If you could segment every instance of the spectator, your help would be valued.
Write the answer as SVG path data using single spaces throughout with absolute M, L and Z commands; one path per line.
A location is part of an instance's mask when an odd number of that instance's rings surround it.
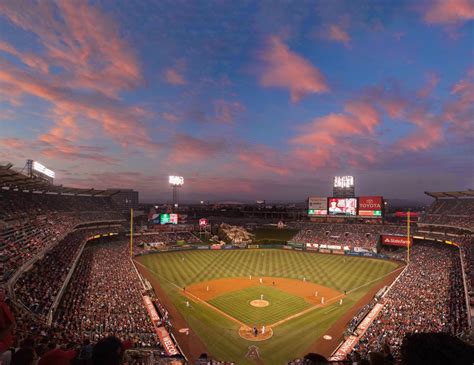
M 38 359 L 34 349 L 32 348 L 21 348 L 13 354 L 10 365 L 34 365 Z
M 118 365 L 122 364 L 123 354 L 123 350 L 121 341 L 117 338 L 112 336 L 101 340 L 95 345 L 93 349 L 92 360 L 93 365 Z
M 410 264 L 391 289 L 384 299 L 384 306 L 377 318 L 368 329 L 355 348 L 366 356 L 369 351 L 380 351 L 383 345 L 388 357 L 388 351 L 386 346 L 390 346 L 396 357 L 400 355 L 400 348 L 403 339 L 406 334 L 418 332 L 440 332 L 458 335 L 467 329 L 467 317 L 463 286 L 461 265 L 458 249 L 447 245 L 433 244 L 419 244 L 413 246 Z
M 0 287 L 0 354 L 8 350 L 13 344 L 13 331 L 15 327 L 15 320 L 13 315 L 8 305 L 5 301 L 5 289 L 2 287 Z
M 472 365 L 474 362 L 474 347 L 467 344 L 455 337 L 444 333 L 416 333 L 409 334 L 404 338 L 401 350 L 403 365 L 424 365 L 422 364 L 439 365 L 453 364 L 460 365 Z
M 55 343 L 50 343 L 48 347 L 49 347 L 49 351 L 46 352 L 41 358 L 38 365 L 67 365 L 71 364 L 71 361 L 75 358 L 77 353 L 74 349 L 64 350 L 57 347 Z

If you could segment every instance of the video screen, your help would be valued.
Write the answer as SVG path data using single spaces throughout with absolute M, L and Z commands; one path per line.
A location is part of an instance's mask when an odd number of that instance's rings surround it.
M 328 198 L 328 207 L 329 215 L 353 216 L 357 214 L 357 198 Z
M 160 224 L 178 224 L 178 215 L 176 214 L 160 214 Z

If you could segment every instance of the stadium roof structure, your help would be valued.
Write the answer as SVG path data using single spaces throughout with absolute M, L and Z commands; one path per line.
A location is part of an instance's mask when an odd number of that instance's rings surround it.
M 97 190 L 92 188 L 88 189 L 67 187 L 52 184 L 45 180 L 38 178 L 28 176 L 19 171 L 14 170 L 12 163 L 7 163 L 5 164 L 0 164 L 0 189 L 27 191 L 44 194 L 53 194 L 60 195 L 64 194 L 71 195 L 77 195 L 96 196 L 109 197 L 121 192 L 120 189 Z
M 436 199 L 441 198 L 459 198 L 474 197 L 474 190 L 470 189 L 469 189 L 465 191 L 443 192 L 426 192 L 425 190 L 425 194 L 432 197 Z

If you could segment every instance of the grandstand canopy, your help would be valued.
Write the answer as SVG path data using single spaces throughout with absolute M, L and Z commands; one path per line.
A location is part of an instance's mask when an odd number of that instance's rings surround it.
M 441 198 L 459 198 L 474 197 L 474 190 L 470 189 L 469 189 L 465 191 L 443 192 L 425 192 L 425 194 L 432 197 L 436 199 Z
M 35 192 L 45 194 L 55 194 L 59 195 L 63 194 L 74 195 L 100 196 L 105 197 L 109 197 L 114 195 L 120 193 L 120 189 L 97 190 L 92 188 L 86 189 L 67 187 L 52 184 L 42 179 L 27 176 L 20 171 L 13 170 L 11 162 L 4 164 L 0 164 L 0 189 L 5 189 Z

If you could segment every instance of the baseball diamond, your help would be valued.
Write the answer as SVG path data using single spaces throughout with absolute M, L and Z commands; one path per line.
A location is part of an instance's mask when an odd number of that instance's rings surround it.
M 183 325 L 191 329 L 191 336 L 199 338 L 206 350 L 216 358 L 231 360 L 239 364 L 254 364 L 255 362 L 245 356 L 251 343 L 255 343 L 259 350 L 260 359 L 266 364 L 282 363 L 303 354 L 322 341 L 319 351 L 329 355 L 341 339 L 344 325 L 337 323 L 372 298 L 368 294 L 389 283 L 402 269 L 398 263 L 392 261 L 273 249 L 257 249 L 253 250 L 196 250 L 146 255 L 136 259 L 138 269 L 148 278 L 156 290 L 165 292 L 170 306 L 177 310 L 173 314 L 183 321 Z M 329 341 L 322 339 L 335 326 L 340 326 L 339 334 Z M 268 302 L 268 306 L 254 307 L 250 302 L 262 300 Z

